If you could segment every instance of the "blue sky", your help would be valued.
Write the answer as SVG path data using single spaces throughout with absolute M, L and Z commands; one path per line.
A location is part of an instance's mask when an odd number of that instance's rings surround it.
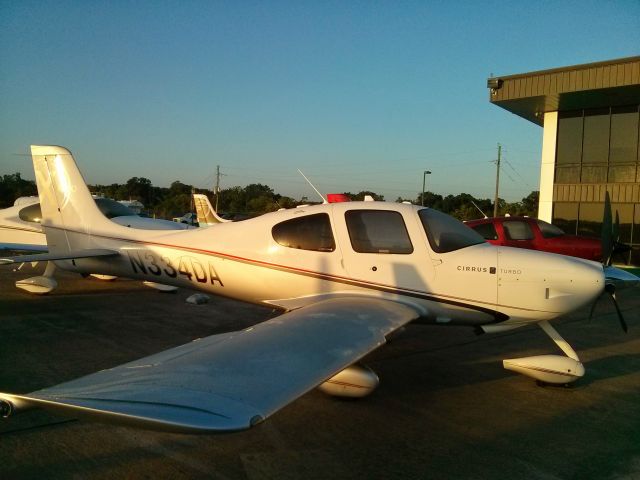
M 504 75 L 637 55 L 640 51 L 640 5 L 638 1 L 491 2 L 227 1 L 52 2 L 0 0 L 0 174 L 19 172 L 26 178 L 34 178 L 27 147 L 31 144 L 58 144 L 71 149 L 87 181 L 94 183 L 123 183 L 132 176 L 148 177 L 155 185 L 167 186 L 174 180 L 211 188 L 216 165 L 221 165 L 223 187 L 253 183 L 268 183 L 276 192 L 296 198 L 315 195 L 295 169 L 299 168 L 324 192 L 373 190 L 392 200 L 399 196 L 415 198 L 422 186 L 422 170 L 431 170 L 426 189 L 442 194 L 466 192 L 482 197 L 493 197 L 497 142 L 503 143 L 505 164 L 500 196 L 513 202 L 538 187 L 542 129 L 489 103 L 486 79 L 491 74 Z

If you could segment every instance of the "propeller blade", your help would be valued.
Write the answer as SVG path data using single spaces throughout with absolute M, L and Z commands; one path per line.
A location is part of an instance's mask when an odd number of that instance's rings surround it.
M 590 323 L 590 321 L 591 321 L 597 304 L 601 297 L 601 295 L 594 300 L 591 306 L 588 319 Z
M 613 224 L 612 231 L 612 238 L 611 253 L 609 257 L 609 261 L 607 265 L 611 267 L 613 260 L 613 256 L 617 251 L 620 244 L 619 241 L 620 235 L 620 231 L 619 227 L 620 223 L 619 214 L 618 210 L 616 210 L 615 215 L 615 220 Z
M 619 307 L 617 300 L 616 293 L 616 289 L 615 285 L 611 284 L 607 284 L 605 287 L 605 291 L 611 298 L 615 308 L 622 328 L 625 333 L 629 332 L 628 331 L 628 327 L 626 322 Z
M 609 192 L 605 192 L 605 201 L 601 234 L 602 256 L 603 265 L 609 265 L 611 258 L 613 247 L 613 240 L 612 211 Z
M 622 328 L 625 333 L 628 333 L 628 327 L 626 322 L 618 305 L 618 303 L 616 297 L 615 290 L 614 292 L 610 292 L 610 296 L 613 302 L 617 312 L 620 323 Z

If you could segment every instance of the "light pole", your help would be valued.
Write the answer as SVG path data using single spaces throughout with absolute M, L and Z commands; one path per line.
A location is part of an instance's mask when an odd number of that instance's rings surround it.
M 422 191 L 421 202 L 421 206 L 424 206 L 424 199 L 426 180 L 426 175 L 431 174 L 431 171 L 425 170 L 423 174 L 423 182 Z

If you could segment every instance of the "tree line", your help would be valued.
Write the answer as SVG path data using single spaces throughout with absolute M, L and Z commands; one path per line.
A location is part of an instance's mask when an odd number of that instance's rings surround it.
M 191 192 L 206 194 L 215 207 L 216 197 L 212 190 L 195 188 L 176 180 L 168 187 L 158 187 L 153 185 L 149 179 L 142 177 L 132 177 L 124 184 L 98 185 L 89 185 L 89 189 L 93 193 L 117 200 L 137 200 L 144 204 L 146 213 L 157 218 L 174 218 L 192 210 Z M 220 190 L 218 197 L 218 211 L 224 213 L 242 216 L 253 216 L 284 208 L 292 208 L 301 204 L 315 203 L 304 197 L 298 200 L 275 193 L 271 187 L 261 184 L 251 184 L 244 187 L 236 186 Z M 493 201 L 489 199 L 480 199 L 466 193 L 444 196 L 430 192 L 425 192 L 423 200 L 421 191 L 415 198 L 396 198 L 397 202 L 407 201 L 419 205 L 424 201 L 424 205 L 449 214 L 461 220 L 468 220 L 481 217 L 473 202 L 490 217 L 493 212 Z M 12 206 L 15 199 L 21 196 L 37 195 L 37 189 L 34 181 L 22 179 L 19 173 L 0 176 L 0 209 Z M 533 191 L 519 202 L 509 203 L 502 199 L 498 200 L 498 214 L 537 216 L 538 191 Z M 362 191 L 358 193 L 344 192 L 352 201 L 363 200 L 366 195 L 370 195 L 374 200 L 383 201 L 385 196 L 369 191 Z

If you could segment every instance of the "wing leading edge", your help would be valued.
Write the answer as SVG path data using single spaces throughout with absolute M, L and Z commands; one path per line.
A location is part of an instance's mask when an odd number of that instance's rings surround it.
M 243 430 L 251 427 L 383 344 L 387 335 L 420 316 L 412 307 L 386 300 L 358 297 L 348 297 L 324 301 L 289 312 L 245 330 L 207 337 L 142 359 L 26 395 L 0 394 L 0 398 L 12 404 L 16 409 L 38 407 L 96 420 L 177 432 L 208 433 Z

